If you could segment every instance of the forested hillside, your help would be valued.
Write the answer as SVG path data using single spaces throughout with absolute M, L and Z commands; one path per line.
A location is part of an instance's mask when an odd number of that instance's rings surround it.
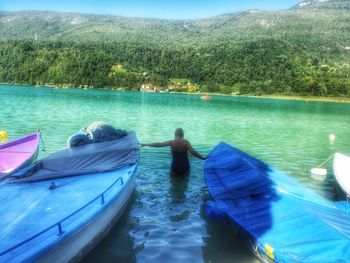
M 268 12 L 256 10 L 230 14 L 199 20 L 166 20 L 65 13 L 41 12 L 0 12 L 0 82 L 39 84 L 49 83 L 76 86 L 84 85 L 97 87 L 121 87 L 129 89 L 139 89 L 142 84 L 150 83 L 164 89 L 175 79 L 186 80 L 191 85 L 179 84 L 174 88 L 184 91 L 204 91 L 243 94 L 264 94 L 277 93 L 328 96 L 350 95 L 350 1 L 340 0 L 307 0 L 288 10 L 276 12 Z

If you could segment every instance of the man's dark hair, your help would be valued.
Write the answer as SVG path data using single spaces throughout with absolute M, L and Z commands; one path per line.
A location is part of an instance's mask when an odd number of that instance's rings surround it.
M 182 128 L 177 128 L 175 131 L 175 137 L 178 136 L 181 138 L 185 137 L 184 136 L 184 132 Z

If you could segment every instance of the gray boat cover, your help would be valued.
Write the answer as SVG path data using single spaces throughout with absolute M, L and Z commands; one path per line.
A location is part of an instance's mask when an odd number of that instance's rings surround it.
M 30 182 L 46 180 L 71 176 L 104 172 L 114 170 L 129 165 L 138 163 L 139 159 L 139 147 L 135 132 L 129 132 L 125 137 L 115 140 L 94 143 L 65 149 L 55 153 L 45 158 L 13 175 L 11 178 L 17 182 Z
M 104 122 L 100 121 L 95 121 L 97 122 L 94 122 L 86 128 L 83 129 L 84 132 L 80 132 L 71 136 L 68 140 L 68 145 L 69 147 L 73 147 L 85 145 L 91 143 L 106 141 L 119 139 L 125 136 L 127 136 L 127 131 L 119 129 L 117 129 L 110 125 Z

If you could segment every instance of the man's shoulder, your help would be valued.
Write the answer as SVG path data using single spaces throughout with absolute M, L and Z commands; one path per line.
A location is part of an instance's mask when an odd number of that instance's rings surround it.
M 191 143 L 186 139 L 184 139 L 184 141 L 187 145 L 191 145 Z

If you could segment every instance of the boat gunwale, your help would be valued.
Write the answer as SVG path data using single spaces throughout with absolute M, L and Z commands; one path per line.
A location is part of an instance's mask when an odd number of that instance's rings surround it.
M 36 140 L 38 143 L 39 144 L 40 135 L 39 132 L 35 132 L 35 133 L 30 134 L 8 142 L 3 144 L 0 144 L 0 151 L 9 147 L 24 143 L 32 140 Z

